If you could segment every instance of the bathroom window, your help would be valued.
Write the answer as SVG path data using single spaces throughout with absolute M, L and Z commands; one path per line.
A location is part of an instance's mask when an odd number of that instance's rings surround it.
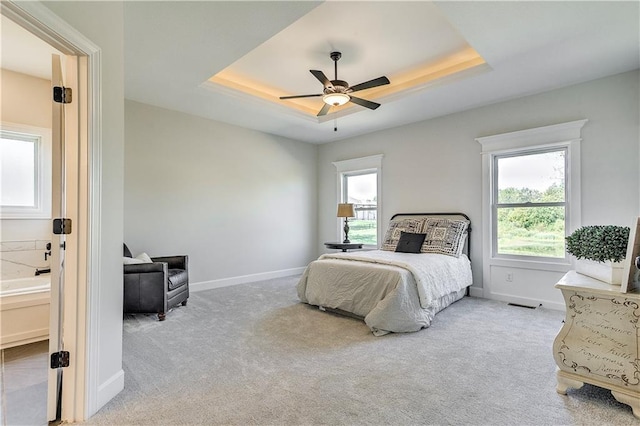
M 51 153 L 50 130 L 24 126 L 11 126 L 3 125 L 0 131 L 0 218 L 5 219 L 45 219 L 51 217 Z

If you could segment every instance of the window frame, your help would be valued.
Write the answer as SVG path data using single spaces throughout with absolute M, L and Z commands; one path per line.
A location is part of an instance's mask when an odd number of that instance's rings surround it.
M 336 167 L 337 173 L 337 178 L 336 205 L 345 201 L 346 189 L 346 177 L 353 176 L 376 173 L 377 194 L 376 199 L 376 245 L 364 244 L 362 248 L 372 249 L 376 249 L 380 246 L 382 238 L 381 222 L 382 214 L 382 162 L 383 154 L 375 155 L 334 162 L 332 164 Z M 336 224 L 336 234 L 338 241 L 342 241 L 343 237 L 343 221 L 337 219 Z
M 0 204 L 0 220 L 11 219 L 51 219 L 52 181 L 52 154 L 51 129 L 20 124 L 8 123 L 0 123 L 0 135 L 5 139 L 13 139 L 34 142 L 35 160 L 34 176 L 35 206 L 5 206 Z
M 491 254 L 492 258 L 531 261 L 539 261 L 555 263 L 567 263 L 570 261 L 568 253 L 564 252 L 564 257 L 538 256 L 507 254 L 502 254 L 498 252 L 498 209 L 503 208 L 524 208 L 547 207 L 564 207 L 565 212 L 564 216 L 565 232 L 570 228 L 571 222 L 571 206 L 569 190 L 570 186 L 569 163 L 569 146 L 565 144 L 547 146 L 532 148 L 528 148 L 506 152 L 499 152 L 491 154 Z M 522 157 L 530 155 L 549 153 L 553 152 L 564 152 L 564 202 L 548 202 L 540 203 L 536 202 L 506 203 L 499 203 L 498 199 L 499 193 L 498 183 L 499 173 L 498 160 L 505 158 Z
M 492 217 L 493 185 L 492 172 L 492 157 L 497 155 L 522 152 L 540 149 L 550 149 L 560 147 L 567 147 L 566 168 L 565 172 L 568 177 L 565 188 L 566 198 L 570 211 L 566 213 L 569 223 L 565 230 L 567 235 L 581 226 L 581 207 L 580 156 L 581 129 L 588 120 L 584 119 L 575 121 L 484 137 L 476 138 L 477 142 L 481 144 L 482 166 L 482 176 L 483 280 L 483 285 L 487 287 L 486 292 L 490 294 L 491 271 L 493 267 L 506 267 L 532 269 L 545 271 L 566 272 L 571 269 L 572 258 L 568 256 L 564 259 L 544 257 L 522 258 L 525 256 L 512 257 L 508 258 L 495 256 L 492 243 L 494 225 Z

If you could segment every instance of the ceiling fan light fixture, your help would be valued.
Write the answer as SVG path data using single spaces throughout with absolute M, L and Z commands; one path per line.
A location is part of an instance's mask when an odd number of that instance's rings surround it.
M 323 96 L 323 101 L 327 104 L 333 106 L 341 106 L 345 104 L 350 101 L 350 96 L 346 94 L 342 93 L 331 93 Z
M 358 84 L 354 86 L 350 86 L 346 81 L 338 79 L 337 66 L 337 62 L 341 56 L 341 52 L 333 52 L 329 55 L 334 62 L 335 76 L 335 80 L 329 80 L 323 72 L 319 70 L 309 70 L 312 75 L 323 84 L 324 89 L 322 93 L 306 95 L 280 96 L 280 99 L 289 99 L 315 97 L 322 97 L 324 104 L 316 116 L 319 117 L 327 115 L 331 107 L 339 107 L 351 102 L 369 109 L 374 110 L 378 108 L 381 104 L 353 96 L 350 93 L 383 85 L 390 84 L 389 78 L 384 76 Z

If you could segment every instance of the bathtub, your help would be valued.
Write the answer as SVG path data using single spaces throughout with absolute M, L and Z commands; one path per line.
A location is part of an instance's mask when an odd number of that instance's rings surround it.
M 0 281 L 0 349 L 3 349 L 48 339 L 49 334 L 50 296 L 50 274 L 27 278 L 23 278 Z

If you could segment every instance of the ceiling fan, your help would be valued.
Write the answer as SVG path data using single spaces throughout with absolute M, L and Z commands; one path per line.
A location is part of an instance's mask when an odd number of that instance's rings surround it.
M 329 80 L 322 71 L 316 70 L 309 70 L 324 86 L 323 93 L 318 94 L 300 95 L 286 96 L 280 97 L 281 100 L 290 99 L 312 97 L 322 97 L 325 103 L 317 115 L 318 117 L 326 115 L 332 106 L 340 106 L 350 102 L 354 103 L 373 110 L 377 109 L 381 104 L 350 95 L 354 92 L 379 86 L 391 83 L 388 78 L 384 76 L 352 86 L 350 86 L 346 81 L 338 80 L 337 73 L 337 62 L 341 57 L 341 52 L 330 52 L 330 57 L 334 62 L 335 80 Z

